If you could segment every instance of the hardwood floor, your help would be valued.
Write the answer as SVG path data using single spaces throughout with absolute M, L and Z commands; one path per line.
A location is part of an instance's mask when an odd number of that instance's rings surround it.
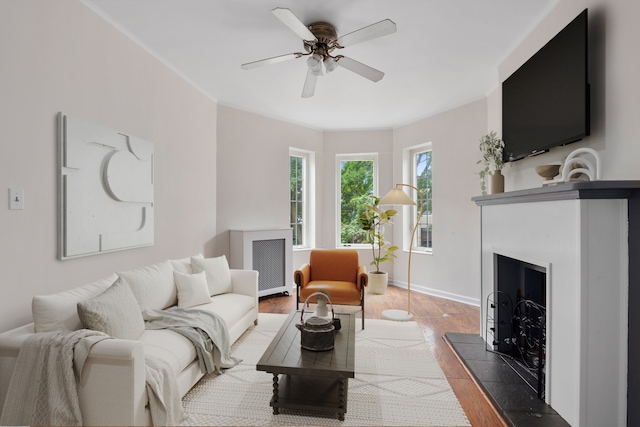
M 430 346 L 444 372 L 466 415 L 473 427 L 498 427 L 507 425 L 497 414 L 443 338 L 445 332 L 479 333 L 480 325 L 480 308 L 424 294 L 411 292 L 411 310 L 416 321 L 423 331 L 426 341 Z M 365 307 L 365 318 L 381 318 L 381 311 L 392 308 L 405 308 L 407 304 L 407 291 L 390 285 L 384 295 L 366 294 Z M 258 311 L 268 313 L 289 313 L 296 308 L 295 294 L 290 296 L 273 296 L 261 298 Z

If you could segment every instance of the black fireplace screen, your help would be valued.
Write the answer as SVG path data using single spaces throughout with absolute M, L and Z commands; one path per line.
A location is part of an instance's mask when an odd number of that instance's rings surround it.
M 488 345 L 488 350 L 498 352 L 528 385 L 533 388 L 540 399 L 544 399 L 546 364 L 546 274 L 545 268 L 496 254 L 496 290 L 487 297 L 486 335 L 485 339 Z
M 505 360 L 520 376 L 530 386 L 535 390 L 539 398 L 544 400 L 546 353 L 546 311 L 545 307 L 533 301 L 526 299 L 521 300 L 514 306 L 509 296 L 502 292 L 494 292 L 487 298 L 487 334 L 486 341 L 489 346 L 488 350 L 497 352 L 504 356 Z

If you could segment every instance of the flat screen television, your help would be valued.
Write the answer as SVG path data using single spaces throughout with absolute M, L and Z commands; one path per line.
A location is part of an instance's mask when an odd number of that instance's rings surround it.
M 502 138 L 505 144 L 503 155 L 505 161 L 515 161 L 525 157 L 543 153 L 553 147 L 577 141 L 590 134 L 588 69 L 587 60 L 588 41 L 587 18 L 586 9 L 571 22 L 533 56 L 502 83 Z

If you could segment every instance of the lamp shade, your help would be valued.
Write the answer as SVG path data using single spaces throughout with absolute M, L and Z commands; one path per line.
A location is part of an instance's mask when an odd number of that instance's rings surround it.
M 416 205 L 415 201 L 405 192 L 399 188 L 396 187 L 388 192 L 385 196 L 381 198 L 379 204 L 382 205 Z

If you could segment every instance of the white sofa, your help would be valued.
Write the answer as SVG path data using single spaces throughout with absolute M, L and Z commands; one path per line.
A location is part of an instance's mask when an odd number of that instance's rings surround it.
M 184 280 L 178 280 L 178 276 L 198 272 L 206 277 L 212 295 L 205 304 L 198 304 L 193 308 L 210 310 L 220 315 L 227 325 L 231 343 L 235 342 L 258 318 L 258 271 L 230 270 L 225 257 L 205 259 L 200 256 L 168 261 L 112 275 L 104 279 L 56 294 L 34 297 L 32 311 L 34 322 L 0 334 L 0 405 L 4 403 L 7 390 L 20 348 L 27 337 L 35 333 L 57 330 L 75 330 L 83 327 L 77 311 L 78 302 L 85 301 L 100 295 L 120 278 L 125 278 L 142 312 L 146 308 L 162 309 L 195 301 L 191 289 L 185 289 Z M 190 340 L 179 334 L 165 330 L 144 330 L 137 339 L 106 339 L 94 345 L 86 362 L 78 389 L 83 425 L 151 425 L 151 420 L 145 384 L 145 354 L 160 357 L 169 363 L 176 375 L 180 396 L 184 396 L 202 376 L 195 349 Z M 231 281 L 220 287 L 220 282 Z M 195 262 L 198 268 L 191 266 Z

